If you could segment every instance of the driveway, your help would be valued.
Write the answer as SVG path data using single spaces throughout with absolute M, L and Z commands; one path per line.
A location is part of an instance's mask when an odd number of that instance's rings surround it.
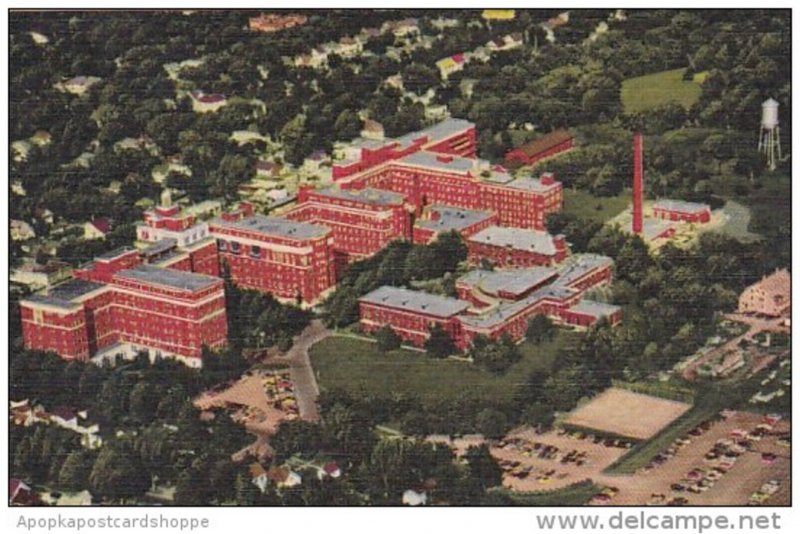
M 295 388 L 295 395 L 298 403 L 299 413 L 301 418 L 308 421 L 317 421 L 319 417 L 318 408 L 316 402 L 319 395 L 319 391 L 314 372 L 311 364 L 308 350 L 316 343 L 331 335 L 330 331 L 324 326 L 320 320 L 314 320 L 295 340 L 294 344 L 285 356 L 289 363 L 291 375 Z

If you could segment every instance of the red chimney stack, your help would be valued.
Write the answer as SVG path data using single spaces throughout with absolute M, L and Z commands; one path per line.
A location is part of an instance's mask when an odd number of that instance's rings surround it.
M 633 208 L 632 231 L 636 234 L 641 234 L 643 227 L 643 169 L 642 146 L 642 135 L 638 132 L 634 134 L 633 144 L 634 154 L 634 159 L 633 163 L 634 169 L 633 194 Z

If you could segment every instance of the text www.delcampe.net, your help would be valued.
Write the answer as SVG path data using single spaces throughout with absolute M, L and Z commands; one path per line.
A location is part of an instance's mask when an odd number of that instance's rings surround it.
M 628 513 L 621 511 L 607 517 L 601 514 L 578 513 L 574 512 L 559 514 L 536 514 L 535 523 L 540 530 L 645 530 L 663 530 L 702 533 L 709 530 L 780 530 L 780 517 L 779 513 L 763 514 L 751 514 L 721 513 L 717 514 L 695 513 L 652 513 L 641 511 Z

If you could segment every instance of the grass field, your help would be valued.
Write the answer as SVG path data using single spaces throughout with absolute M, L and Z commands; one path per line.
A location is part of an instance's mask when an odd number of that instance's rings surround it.
M 438 360 L 430 358 L 424 353 L 402 349 L 382 354 L 375 344 L 365 340 L 340 336 L 327 338 L 313 347 L 310 352 L 313 366 L 316 372 L 319 385 L 322 390 L 342 389 L 354 392 L 364 391 L 375 394 L 403 393 L 418 399 L 423 402 L 457 398 L 465 394 L 481 398 L 492 398 L 502 401 L 511 400 L 517 387 L 534 370 L 549 371 L 559 347 L 575 341 L 577 334 L 561 330 L 553 341 L 539 345 L 524 344 L 520 346 L 523 358 L 502 375 L 494 375 L 468 362 L 451 360 Z
M 564 212 L 578 217 L 603 223 L 617 215 L 626 209 L 631 202 L 631 194 L 630 190 L 624 189 L 619 195 L 612 197 L 595 197 L 588 192 L 583 190 L 577 190 L 565 189 L 563 194 L 564 198 Z
M 691 107 L 698 99 L 701 93 L 701 84 L 705 77 L 705 73 L 697 73 L 692 81 L 684 81 L 682 77 L 685 69 L 680 68 L 628 79 L 622 82 L 621 93 L 623 108 L 626 113 L 634 113 L 648 110 L 670 102 L 675 102 L 687 108 Z

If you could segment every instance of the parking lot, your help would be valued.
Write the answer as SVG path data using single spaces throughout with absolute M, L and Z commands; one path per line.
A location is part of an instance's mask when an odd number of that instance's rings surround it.
M 601 471 L 615 461 L 627 451 L 626 445 L 618 440 L 595 440 L 583 433 L 561 433 L 552 430 L 539 435 L 535 430 L 528 428 L 511 434 L 491 449 L 492 455 L 496 457 L 505 471 L 503 485 L 516 491 L 547 491 L 557 489 L 590 478 L 595 480 L 602 476 Z
M 772 427 L 771 433 L 756 440 L 735 436 L 747 436 L 765 421 L 760 414 L 737 412 L 725 419 L 711 424 L 708 429 L 697 436 L 685 436 L 686 443 L 675 450 L 674 454 L 661 464 L 649 469 L 644 469 L 632 475 L 618 476 L 601 475 L 596 479 L 597 483 L 619 487 L 620 491 L 610 503 L 616 505 L 672 504 L 706 505 L 744 505 L 766 482 L 775 479 L 780 483 L 779 488 L 788 488 L 790 469 L 789 448 L 778 445 L 779 433 L 789 432 L 789 422 L 781 421 Z M 718 445 L 729 442 L 742 446 L 729 456 L 723 453 L 712 459 L 706 457 L 715 450 L 728 451 L 728 447 Z M 788 499 L 788 493 L 779 491 L 763 504 L 778 504 L 782 494 Z M 775 455 L 768 463 L 763 457 L 763 453 Z M 688 489 L 696 485 L 695 491 Z
M 628 451 L 624 443 L 605 440 L 584 433 L 551 431 L 540 434 L 529 428 L 515 431 L 490 449 L 504 469 L 503 486 L 516 491 L 527 492 L 552 491 L 586 479 L 608 488 L 614 488 L 613 496 L 599 496 L 591 504 L 630 505 L 665 504 L 710 505 L 744 505 L 753 500 L 753 504 L 779 505 L 789 503 L 790 450 L 785 436 L 790 430 L 789 421 L 779 421 L 765 429 L 763 415 L 747 412 L 730 412 L 727 416 L 704 424 L 671 445 L 658 462 L 631 475 L 610 475 L 602 472 Z

